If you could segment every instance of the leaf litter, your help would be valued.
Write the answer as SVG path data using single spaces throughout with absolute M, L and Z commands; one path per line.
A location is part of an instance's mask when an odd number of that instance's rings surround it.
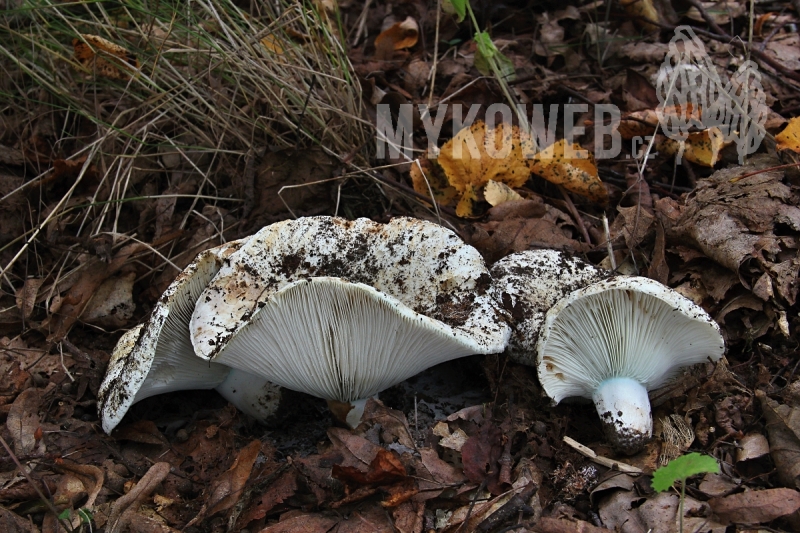
M 777 16 L 756 5 L 759 68 L 771 108 L 766 128 L 777 144 L 777 154 L 767 145 L 740 166 L 733 149 L 707 128 L 689 132 L 682 147 L 659 135 L 654 158 L 642 165 L 629 141 L 654 134 L 658 118 L 654 82 L 676 15 L 662 2 L 626 2 L 606 24 L 585 6 L 490 6 L 479 17 L 505 58 L 514 97 L 523 103 L 615 103 L 622 108 L 623 153 L 616 160 L 566 159 L 561 134 L 535 158 L 526 157 L 528 141 L 516 122 L 486 131 L 484 108 L 464 133 L 443 128 L 438 150 L 405 167 L 383 167 L 370 160 L 372 133 L 363 120 L 384 97 L 416 105 L 496 103 L 506 98 L 495 81 L 476 70 L 477 45 L 456 19 L 419 3 L 391 5 L 381 1 L 339 4 L 342 27 L 294 5 L 291 18 L 225 6 L 174 25 L 172 12 L 155 11 L 146 28 L 129 12 L 58 7 L 70 22 L 57 32 L 43 29 L 30 41 L 19 41 L 26 13 L 4 14 L 3 67 L 15 56 L 28 70 L 13 79 L 31 94 L 45 94 L 34 103 L 14 96 L 0 120 L 0 256 L 4 286 L 0 296 L 0 434 L 11 452 L 0 456 L 0 530 L 57 532 L 59 517 L 78 531 L 88 510 L 95 531 L 508 531 L 677 531 L 678 494 L 653 492 L 648 476 L 667 459 L 693 450 L 717 457 L 722 472 L 688 479 L 684 521 L 688 531 L 799 529 L 800 384 L 796 346 L 800 224 L 796 110 L 800 100 L 794 77 L 768 63 L 771 56 L 794 66 L 793 10 Z M 729 348 L 726 362 L 695 367 L 651 395 L 657 436 L 639 456 L 623 459 L 647 474 L 625 474 L 598 464 L 562 443 L 572 436 L 602 457 L 613 458 L 591 408 L 580 404 L 552 406 L 540 394 L 534 372 L 496 356 L 435 369 L 370 401 L 362 426 L 353 431 L 333 427 L 321 403 L 299 396 L 273 428 L 253 425 L 212 392 L 175 393 L 138 404 L 111 438 L 96 430 L 95 395 L 114 342 L 122 332 L 143 319 L 173 276 L 198 252 L 287 217 L 332 213 L 381 219 L 412 214 L 450 225 L 492 262 L 512 252 L 535 248 L 565 249 L 591 262 L 666 282 L 707 309 L 722 326 Z M 687 16 L 723 39 L 702 38 L 715 65 L 733 74 L 741 65 L 737 40 L 709 24 L 746 29 L 748 14 L 697 2 Z M 490 158 L 484 140 L 512 139 L 510 157 Z M 593 123 L 588 113 L 573 149 L 591 147 Z M 142 130 L 130 109 L 167 113 Z M 453 157 L 458 142 L 472 159 Z M 672 154 L 679 150 L 687 161 L 676 168 Z M 216 43 L 217 57 L 196 43 Z M 481 141 L 467 147 L 466 133 Z

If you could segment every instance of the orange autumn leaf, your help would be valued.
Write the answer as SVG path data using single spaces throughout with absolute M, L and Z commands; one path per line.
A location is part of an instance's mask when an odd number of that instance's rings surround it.
M 531 171 L 550 182 L 562 186 L 569 191 L 588 198 L 596 203 L 605 204 L 608 200 L 608 194 L 605 186 L 599 178 L 597 169 L 593 156 L 575 143 L 567 150 L 566 140 L 562 139 L 538 153 L 529 163 Z
M 702 166 L 713 167 L 719 161 L 721 149 L 730 144 L 731 140 L 726 142 L 721 132 L 718 128 L 714 127 L 702 131 L 690 133 L 685 140 L 682 157 L 694 163 Z M 680 141 L 673 139 L 666 139 L 657 145 L 658 150 L 668 155 L 674 155 L 680 153 Z
M 525 155 L 534 153 L 534 145 L 527 135 L 521 136 L 519 128 L 508 124 L 501 124 L 488 131 L 483 121 L 476 121 L 470 128 L 461 130 L 441 148 L 438 161 L 450 184 L 461 197 L 455 211 L 460 218 L 473 216 L 474 203 L 478 201 L 480 192 L 490 180 L 503 183 L 511 187 L 520 187 L 529 179 L 530 173 Z
M 778 150 L 790 150 L 800 154 L 800 117 L 793 117 L 789 122 L 785 129 L 775 136 L 776 144 Z
M 399 50 L 412 47 L 417 43 L 419 30 L 418 23 L 411 17 L 407 17 L 404 21 L 395 23 L 377 36 L 375 40 L 375 44 L 376 48 L 388 48 L 387 45 L 391 45 L 391 49 L 395 50 Z
M 81 34 L 80 38 L 74 38 L 72 42 L 75 60 L 89 72 L 107 78 L 126 81 L 130 79 L 132 74 L 140 68 L 140 64 L 136 56 L 124 48 L 99 36 L 88 34 Z
M 279 40 L 273 35 L 268 35 L 260 40 L 261 44 L 270 52 L 281 55 L 285 54 L 283 48 L 280 44 Z

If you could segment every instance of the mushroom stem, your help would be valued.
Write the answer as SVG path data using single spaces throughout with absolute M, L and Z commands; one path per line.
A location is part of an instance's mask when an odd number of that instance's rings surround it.
M 647 389 L 640 383 L 633 379 L 625 377 L 616 377 L 603 380 L 593 393 L 592 398 L 602 422 L 605 434 L 614 447 L 623 453 L 630 455 L 639 451 L 652 438 L 652 426 L 651 409 Z
M 281 392 L 279 386 L 254 373 L 246 372 L 236 369 L 231 369 L 225 381 L 215 388 L 218 393 L 244 413 L 262 422 L 276 414 L 281 398 Z
M 343 402 L 335 400 L 327 400 L 328 406 L 333 416 L 340 422 L 345 424 L 354 430 L 361 422 L 367 400 L 368 399 L 361 399 L 349 402 Z M 371 397 L 377 399 L 377 394 Z

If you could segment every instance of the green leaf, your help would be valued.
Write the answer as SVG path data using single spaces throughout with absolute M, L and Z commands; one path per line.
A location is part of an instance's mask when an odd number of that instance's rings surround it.
M 60 520 L 66 520 L 70 518 L 70 509 L 64 509 L 58 516 L 59 521 Z
M 494 62 L 500 77 L 507 81 L 513 80 L 516 74 L 512 61 L 498 50 L 486 32 L 475 33 L 475 40 L 477 45 L 477 49 L 474 58 L 474 64 L 477 69 L 482 75 L 487 76 L 493 75 L 495 72 L 492 66 Z
M 442 9 L 447 13 L 451 14 L 455 14 L 459 23 L 463 21 L 466 15 L 466 5 L 469 0 L 442 0 Z
M 693 475 L 703 473 L 719 473 L 720 471 L 717 460 L 713 457 L 696 453 L 691 453 L 675 459 L 665 466 L 658 469 L 654 472 L 652 483 L 652 488 L 658 492 L 662 492 L 668 490 L 677 480 L 684 480 Z

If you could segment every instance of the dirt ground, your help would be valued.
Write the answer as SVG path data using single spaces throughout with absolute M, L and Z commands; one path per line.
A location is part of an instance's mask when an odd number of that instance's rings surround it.
M 476 2 L 459 21 L 462 2 L 436 1 L 201 2 L 65 3 L 42 0 L 7 0 L 0 16 L 0 378 L 0 532 L 306 532 L 677 532 L 681 508 L 684 532 L 800 531 L 800 359 L 798 355 L 800 244 L 800 126 L 800 3 L 716 1 Z M 489 265 L 515 251 L 547 248 L 574 254 L 595 265 L 656 279 L 696 302 L 721 326 L 727 353 L 719 362 L 696 365 L 651 395 L 655 437 L 635 456 L 618 455 L 608 444 L 592 403 L 550 402 L 532 369 L 503 354 L 470 357 L 437 366 L 370 399 L 361 425 L 353 431 L 335 424 L 324 400 L 286 390 L 278 415 L 267 426 L 246 418 L 214 391 L 177 391 L 135 404 L 110 436 L 99 425 L 96 397 L 113 349 L 124 332 L 147 319 L 163 291 L 199 252 L 285 219 L 319 214 L 382 221 L 405 215 L 440 223 L 479 250 Z M 576 103 L 574 142 L 597 155 L 598 105 L 620 109 L 621 151 L 589 162 L 557 152 L 558 165 L 522 159 L 525 120 L 513 112 L 503 128 L 491 130 L 489 104 L 541 104 L 545 119 Z M 704 48 L 690 58 L 701 80 L 717 80 L 732 95 L 749 79 L 755 88 L 733 110 L 752 119 L 727 130 L 703 124 L 705 107 L 660 99 L 663 80 L 697 42 Z M 688 451 L 715 457 L 721 470 L 688 478 L 682 508 L 680 487 L 657 493 L 650 484 L 653 471 Z M 381 108 L 397 116 L 410 109 L 411 155 L 377 154 Z M 511 155 L 462 162 L 450 156 L 466 131 L 480 138 L 515 139 Z M 474 125 L 464 130 L 453 126 L 454 109 L 478 104 Z M 677 27 L 691 27 L 695 39 L 674 47 Z M 742 135 L 756 131 L 762 137 L 743 157 Z M 668 137 L 665 120 L 692 126 Z M 445 124 L 437 137 L 429 136 L 431 116 Z M 637 157 L 661 124 L 647 160 Z M 600 459 L 588 457 L 564 438 L 589 447 Z M 552 142 L 569 134 L 558 117 Z

